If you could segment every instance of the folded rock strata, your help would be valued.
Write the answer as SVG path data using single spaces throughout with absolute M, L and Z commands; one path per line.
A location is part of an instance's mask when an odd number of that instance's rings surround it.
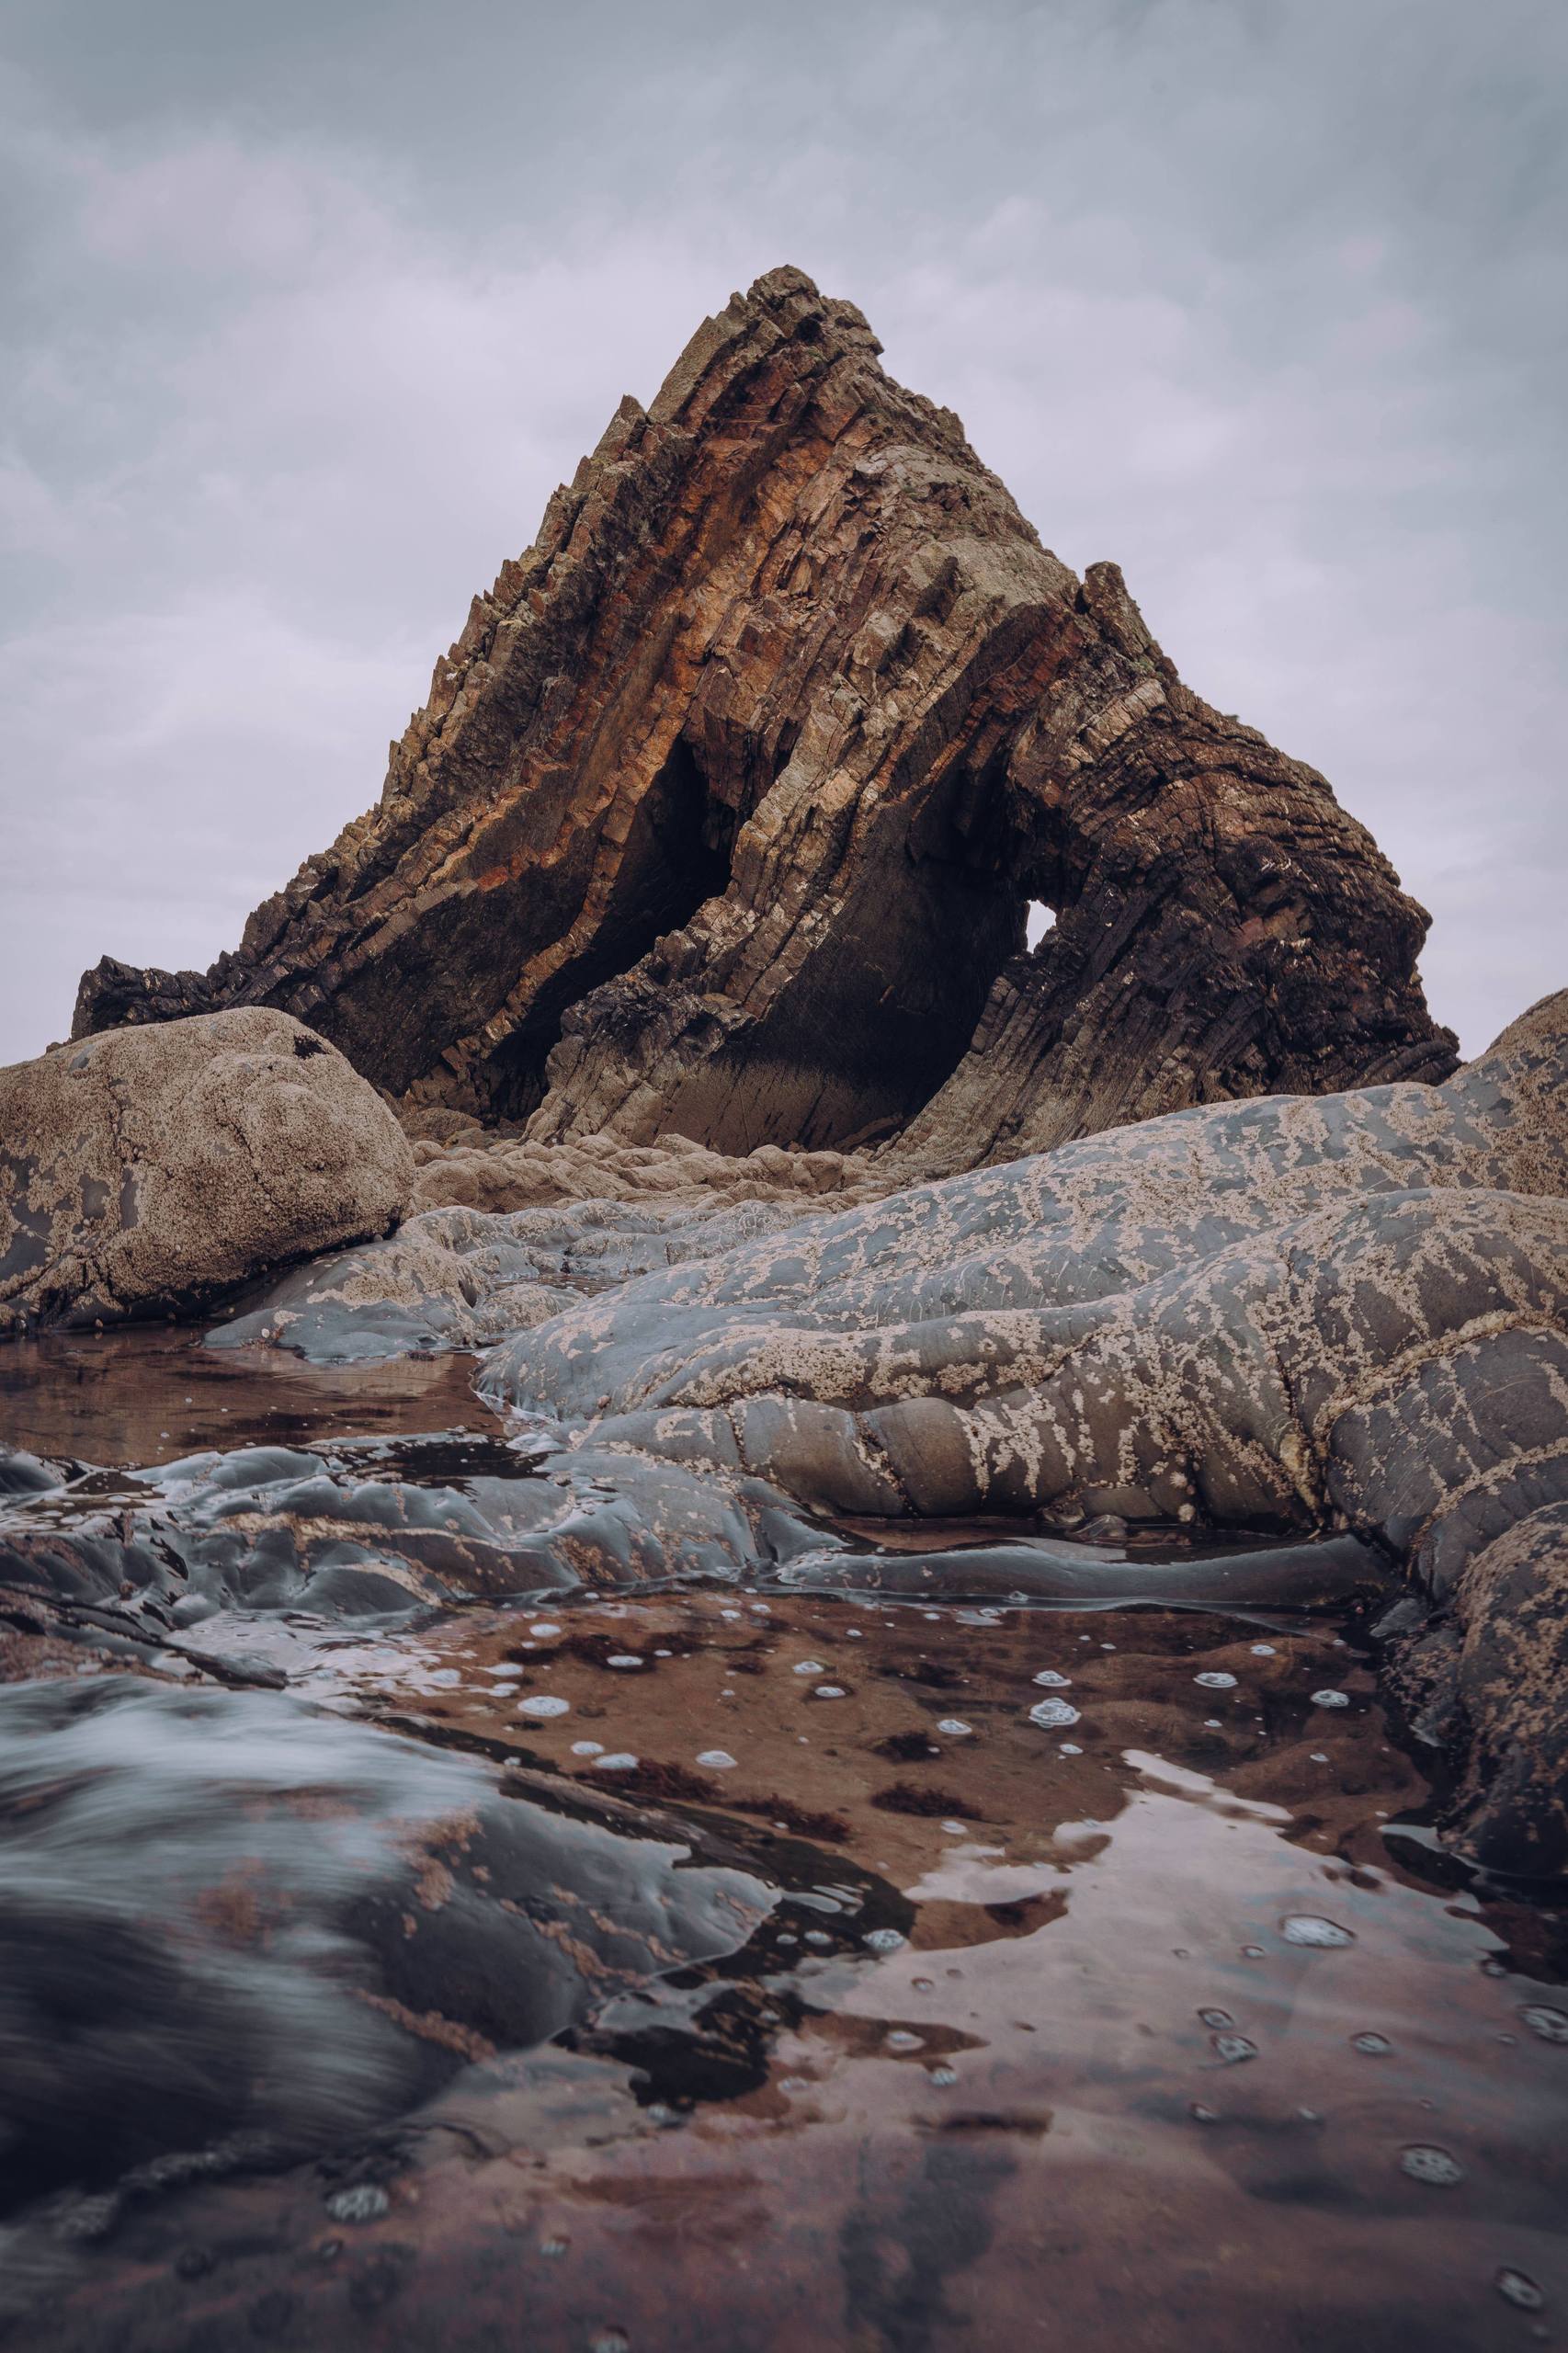
M 536 1143 L 604 1131 L 637 1143 L 670 1130 L 731 1155 L 765 1144 L 835 1149 L 896 1132 L 911 1166 L 964 1168 L 1201 1101 L 1447 1074 L 1454 1041 L 1429 1020 L 1413 966 L 1426 920 L 1323 779 L 1187 689 L 1150 637 L 1113 564 L 1077 578 L 1048 551 L 966 442 L 957 418 L 892 381 L 861 314 L 786 267 L 703 324 L 648 411 L 627 398 L 594 454 L 550 504 L 538 542 L 483 596 L 392 757 L 380 802 L 252 915 L 240 947 L 203 974 L 144 972 L 106 958 L 82 984 L 75 1034 L 234 1005 L 275 1005 L 312 1023 L 392 1096 L 528 1124 Z M 1054 929 L 1025 953 L 1028 903 L 1054 911 Z
M 1372 1533 L 1444 1591 L 1472 1550 L 1551 1497 L 1562 1463 L 1562 1238 L 1568 1176 L 1568 993 L 1544 1001 L 1442 1087 L 1414 1085 L 1194 1109 L 1023 1161 L 915 1188 L 829 1216 L 782 1201 L 726 1208 L 606 1202 L 512 1213 L 428 1211 L 392 1238 L 302 1269 L 216 1341 L 267 1339 L 327 1359 L 474 1341 L 506 1324 L 479 1377 L 487 1393 L 617 1446 L 767 1482 L 816 1510 L 878 1517 L 1112 1513 L 1211 1526 L 1350 1526 Z
M 385 1233 L 407 1205 L 415 1176 L 409 1143 L 386 1105 L 340 1053 L 288 1015 L 258 1006 L 101 1035 L 0 1071 L 0 1335 L 29 1322 L 84 1325 L 190 1308 L 275 1267 L 358 1237 Z

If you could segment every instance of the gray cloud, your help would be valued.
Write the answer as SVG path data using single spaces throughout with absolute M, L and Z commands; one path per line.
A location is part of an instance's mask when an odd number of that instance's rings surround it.
M 1344 0 L 1089 0 L 912 7 L 432 6 L 429 0 L 219 11 L 206 0 L 53 0 L 13 8 L 0 141 L 11 238 L 0 413 L 0 527 L 11 549 L 0 654 L 8 850 L 0 888 L 0 1060 L 63 1034 L 77 972 L 105 949 L 147 962 L 205 964 L 259 898 L 376 794 L 385 753 L 467 609 L 629 388 L 647 398 L 699 315 L 783 257 L 868 310 L 896 374 L 952 406 L 1050 542 L 1074 565 L 1115 555 L 1156 631 L 1198 688 L 1324 769 L 1436 916 L 1424 967 L 1434 1005 L 1474 1049 L 1528 998 L 1561 982 L 1565 680 L 1562 418 L 1568 18 L 1553 5 Z

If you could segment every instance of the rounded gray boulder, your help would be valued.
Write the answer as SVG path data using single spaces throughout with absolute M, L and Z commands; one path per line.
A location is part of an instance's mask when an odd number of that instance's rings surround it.
M 392 1228 L 410 1200 L 415 1175 L 411 1148 L 388 1107 L 337 1051 L 290 1016 L 266 1007 L 242 1007 L 165 1024 L 129 1027 L 53 1049 L 36 1060 L 0 1070 L 0 1334 L 39 1324 L 88 1325 L 188 1308 L 271 1267 Z

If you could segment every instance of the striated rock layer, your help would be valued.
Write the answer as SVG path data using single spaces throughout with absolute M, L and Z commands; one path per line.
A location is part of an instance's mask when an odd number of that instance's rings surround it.
M 75 1034 L 238 1004 L 275 1005 L 310 1022 L 393 1097 L 528 1124 L 536 1142 L 604 1132 L 636 1144 L 670 1131 L 733 1156 L 766 1143 L 820 1151 L 899 1132 L 912 1164 L 932 1170 L 1019 1155 L 1196 1102 L 1446 1075 L 1454 1042 L 1429 1020 L 1414 967 L 1426 919 L 1324 779 L 1187 690 L 1148 634 L 1113 564 L 1077 578 L 1050 552 L 967 444 L 957 418 L 892 381 L 860 313 L 785 267 L 703 324 L 649 410 L 625 399 L 597 449 L 551 503 L 537 544 L 482 597 L 392 758 L 380 802 L 249 919 L 241 946 L 204 975 L 141 972 L 107 959 L 83 981 Z M 1057 916 L 1037 951 L 1024 950 L 1031 900 Z

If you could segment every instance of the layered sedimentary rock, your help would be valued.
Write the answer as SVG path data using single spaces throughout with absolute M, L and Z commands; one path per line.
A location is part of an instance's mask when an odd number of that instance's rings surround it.
M 342 1055 L 287 1014 L 249 1006 L 151 1028 L 126 1028 L 0 1071 L 0 1334 L 30 1321 L 83 1325 L 189 1308 L 274 1267 L 395 1225 L 414 1188 L 413 1154 L 392 1112 Z
M 1084 1142 L 1042 1158 L 930 1185 L 639 1280 L 504 1343 L 481 1378 L 497 1393 L 597 1425 L 594 1438 L 767 1478 L 817 1508 L 897 1518 L 1032 1510 L 1290 1527 L 1345 1525 L 1377 1537 L 1444 1595 L 1473 1552 L 1561 1492 L 1568 1454 L 1568 995 L 1547 1000 L 1442 1088 L 1400 1086 L 1315 1100 L 1213 1107 Z
M 669 1130 L 730 1154 L 765 1143 L 833 1149 L 893 1132 L 926 1169 L 1017 1155 L 1197 1101 L 1447 1074 L 1453 1041 L 1429 1020 L 1413 967 L 1426 920 L 1322 778 L 1194 696 L 1152 641 L 1112 564 L 1077 578 L 1047 550 L 948 413 L 894 383 L 859 313 L 781 268 L 701 327 L 649 410 L 624 400 L 598 449 L 551 502 L 537 544 L 482 597 L 392 758 L 380 802 L 252 916 L 240 947 L 204 975 L 142 972 L 106 959 L 83 983 L 76 1033 L 235 1004 L 270 1004 L 309 1021 L 394 1097 L 523 1120 L 537 1142 L 606 1131 L 637 1143 Z M 1054 910 L 1055 928 L 1026 953 L 1028 903 Z

